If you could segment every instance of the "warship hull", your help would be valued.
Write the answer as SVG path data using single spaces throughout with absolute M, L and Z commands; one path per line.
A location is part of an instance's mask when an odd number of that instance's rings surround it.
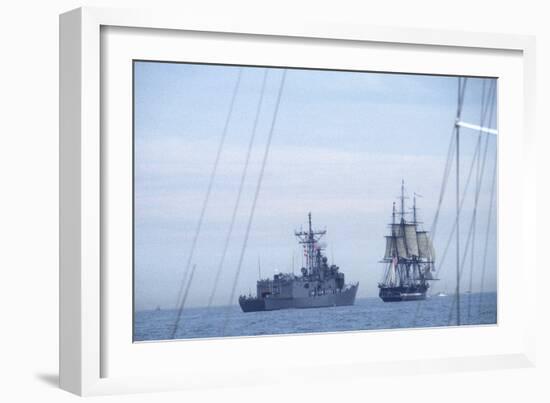
M 339 292 L 335 293 L 296 298 L 279 298 L 281 297 L 266 298 L 244 297 L 239 298 L 239 304 L 243 312 L 272 311 L 276 310 L 289 309 L 321 308 L 325 307 L 344 306 L 354 305 L 358 284 L 354 284 Z
M 420 286 L 418 287 L 380 287 L 379 296 L 384 302 L 391 302 L 412 301 L 425 300 L 426 298 L 427 286 Z

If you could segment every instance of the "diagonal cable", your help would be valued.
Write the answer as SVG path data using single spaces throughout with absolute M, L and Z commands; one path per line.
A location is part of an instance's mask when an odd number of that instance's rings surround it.
M 480 185 L 476 188 L 474 196 L 474 209 L 470 225 L 470 229 L 459 272 L 459 278 L 462 278 L 462 273 L 464 269 L 465 261 L 467 254 L 471 244 L 471 241 L 474 236 L 476 217 L 477 206 L 478 204 L 481 187 L 481 183 L 478 184 Z M 481 161 L 481 166 L 480 177 L 483 178 L 484 174 L 489 140 L 489 136 L 487 134 L 485 141 L 484 154 Z M 449 325 L 451 320 L 453 308 L 458 304 L 459 296 L 454 294 L 449 315 Z M 492 115 L 494 103 L 492 103 L 490 114 Z M 491 116 L 489 119 L 489 126 L 492 122 Z M 473 245 L 472 247 L 472 254 L 473 252 Z
M 182 297 L 182 302 L 177 312 L 176 322 L 175 322 L 171 339 L 174 339 L 177 333 L 177 332 L 183 309 L 183 307 L 187 298 L 191 284 L 192 282 L 196 267 L 196 264 L 192 266 L 188 282 L 187 283 L 184 293 Z
M 192 261 L 201 229 L 204 217 L 209 201 L 213 185 L 217 172 L 221 154 L 223 149 L 235 103 L 236 98 L 242 75 L 242 68 L 239 67 L 237 75 L 237 79 L 233 90 L 229 108 L 220 140 L 217 151 L 214 164 L 210 176 L 206 194 L 203 203 L 199 218 L 188 257 L 184 273 L 188 271 Z M 172 339 L 175 337 L 183 308 L 184 308 L 185 300 L 183 297 L 184 287 L 185 283 L 182 280 L 177 299 L 178 312 L 172 334 Z M 187 285 L 188 289 L 191 284 L 192 276 L 191 276 Z
M 229 301 L 226 310 L 224 322 L 222 330 L 222 335 L 224 335 L 227 326 L 231 304 L 234 298 L 237 284 L 240 274 L 252 223 L 258 198 L 260 191 L 264 173 L 273 135 L 277 120 L 279 108 L 286 78 L 287 70 L 284 68 L 274 110 L 273 116 L 266 144 L 263 157 L 260 173 L 258 179 L 256 188 L 250 213 L 241 250 L 236 272 L 233 281 Z
M 457 228 L 457 224 L 456 220 L 453 220 L 453 225 L 451 229 L 450 233 L 447 239 L 443 253 L 435 273 L 435 278 L 439 278 L 443 270 L 441 269 L 446 267 L 444 264 L 452 241 Z M 460 202 L 458 210 L 459 214 L 461 213 L 464 205 L 471 181 L 474 165 L 478 155 L 480 153 L 480 149 L 476 147 L 472 160 L 469 167 L 469 171 L 467 177 L 465 185 Z M 417 301 L 417 307 L 413 321 L 413 326 L 415 325 L 423 305 L 423 301 Z M 454 134 L 453 137 L 457 137 Z
M 478 144 L 474 152 L 468 171 L 466 182 L 461 199 L 459 207 L 459 213 L 461 213 L 464 205 L 471 181 L 474 170 L 475 164 L 480 155 L 481 151 L 480 144 Z M 441 274 L 442 268 L 445 267 L 443 264 L 449 248 L 453 237 L 456 230 L 456 221 L 452 227 L 443 252 L 438 271 L 436 273 L 437 275 Z M 484 153 L 486 153 L 486 145 L 485 149 Z
M 482 302 L 485 276 L 487 255 L 488 246 L 492 213 L 493 207 L 493 201 L 495 189 L 497 172 L 498 150 L 495 149 L 495 158 L 491 188 L 490 194 L 489 207 L 489 215 L 487 219 L 487 225 L 485 237 L 482 265 L 480 285 L 479 303 L 478 308 L 478 313 L 481 314 Z M 494 104 L 491 105 L 490 122 L 492 122 L 494 109 L 496 102 L 496 95 L 497 91 L 496 84 L 496 79 L 493 84 L 493 100 Z
M 439 216 L 446 191 L 447 187 L 448 180 L 451 169 L 452 163 L 454 160 L 454 151 L 456 144 L 456 138 L 454 130 L 457 128 L 453 128 L 447 154 L 446 162 L 443 175 L 436 212 L 430 228 L 432 239 L 432 243 L 435 238 L 438 222 Z
M 495 192 L 496 185 L 497 169 L 497 159 L 495 155 L 494 167 L 493 170 L 493 175 L 491 187 L 489 205 L 489 211 L 488 215 L 484 246 L 484 250 L 480 288 L 479 306 L 478 313 L 481 314 L 482 306 L 482 302 L 484 286 L 486 266 L 488 244 L 492 218 Z
M 467 322 L 470 322 L 471 316 L 472 293 L 475 262 L 476 229 L 477 219 L 477 209 L 480 192 L 483 181 L 483 174 L 488 148 L 489 136 L 485 134 L 485 146 L 482 160 L 478 157 L 476 169 L 476 184 L 475 199 L 473 213 L 473 232 L 471 245 L 470 266 L 468 293 Z M 485 99 L 485 81 L 483 81 L 482 106 L 482 110 L 480 116 L 480 127 L 484 126 L 485 122 L 489 119 L 489 123 L 488 125 L 490 128 L 492 120 L 491 117 L 493 111 L 492 107 L 493 103 L 493 93 L 492 91 L 493 83 L 491 83 L 487 99 Z M 480 145 L 484 134 L 480 129 L 478 136 L 478 145 Z M 488 112 L 491 115 L 487 116 Z
M 228 231 L 226 235 L 225 241 L 221 257 L 218 264 L 213 287 L 209 298 L 207 307 L 210 308 L 212 304 L 214 296 L 216 292 L 222 270 L 236 219 L 237 212 L 239 207 L 248 169 L 252 150 L 256 135 L 259 118 L 264 100 L 265 88 L 268 74 L 268 70 L 265 69 L 261 86 L 260 95 L 257 107 L 251 135 L 245 159 L 243 170 L 241 175 L 240 182 L 232 214 Z
M 452 130 L 450 143 L 449 145 L 439 197 L 438 204 L 430 230 L 432 238 L 432 243 L 435 238 L 438 221 L 451 169 L 454 158 L 454 151 L 458 145 L 456 133 L 458 129 L 456 125 L 454 125 Z M 464 100 L 467 83 L 467 79 L 462 80 L 459 76 L 457 96 L 457 121 L 460 117 Z M 413 326 L 415 326 L 422 307 L 422 301 L 418 301 L 413 319 Z M 452 238 L 452 236 L 457 225 L 457 221 L 455 220 L 452 232 L 444 252 L 442 260 L 444 260 L 446 255 L 446 251 Z M 467 183 L 468 188 L 471 177 L 475 155 L 474 155 L 468 176 Z M 464 201 L 464 197 L 463 196 L 458 213 L 459 215 Z M 441 270 L 437 269 L 435 278 L 436 278 Z

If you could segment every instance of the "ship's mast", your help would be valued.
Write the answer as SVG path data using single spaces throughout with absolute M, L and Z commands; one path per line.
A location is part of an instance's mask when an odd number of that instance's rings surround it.
M 401 190 L 401 195 L 400 199 L 401 203 L 401 213 L 402 222 L 404 219 L 404 198 L 405 200 L 404 191 L 404 179 L 402 179 Z
M 259 255 L 258 257 L 258 270 L 259 278 L 261 281 L 261 263 Z
M 311 270 L 313 269 L 314 261 L 314 239 L 312 227 L 311 212 L 309 212 L 308 215 L 308 222 L 309 228 L 308 241 L 309 241 L 307 245 L 308 249 L 308 262 Z
M 396 273 L 397 273 L 400 280 L 399 270 L 394 263 L 394 257 L 392 256 L 388 265 L 388 272 L 386 275 L 386 279 L 390 278 L 389 279 L 390 284 L 394 284 L 396 280 L 395 277 Z M 396 217 L 396 204 L 394 200 L 392 207 L 392 214 L 391 237 L 392 237 L 391 241 L 393 245 L 396 245 L 396 241 L 395 237 L 396 235 L 395 231 Z
M 455 124 L 456 138 L 456 201 L 455 199 L 456 207 L 456 291 L 455 289 L 456 297 L 456 301 L 457 325 L 460 325 L 460 249 L 460 172 L 460 127 L 457 123 Z M 458 101 L 456 122 L 460 121 L 462 109 L 463 95 L 463 87 L 462 80 L 459 76 L 458 81 Z
M 402 179 L 400 200 L 401 204 L 401 213 L 400 211 L 401 219 L 400 223 L 401 227 L 401 233 L 403 236 L 403 241 L 405 245 L 405 248 L 408 248 L 407 244 L 407 240 L 405 236 L 405 196 L 404 179 Z M 401 267 L 400 272 L 404 272 L 406 276 L 407 282 L 408 284 L 410 281 L 410 260 L 407 258 L 405 262 L 401 263 Z M 414 265 L 413 267 L 413 277 L 414 275 Z
M 413 274 L 413 280 L 417 281 L 416 280 L 421 278 L 420 268 L 418 264 L 418 261 L 414 260 L 413 261 L 413 266 L 412 264 Z M 413 223 L 415 226 L 415 231 L 416 229 L 417 220 L 416 211 L 416 193 L 413 192 Z
M 416 193 L 414 193 L 413 198 L 413 223 L 417 223 L 416 205 Z
M 315 247 L 318 241 L 326 234 L 326 230 L 320 231 L 314 231 L 312 225 L 311 211 L 308 214 L 308 231 L 295 231 L 295 236 L 299 238 L 299 243 L 304 245 L 306 252 L 308 274 L 312 275 L 312 274 L 316 273 L 317 269 L 315 262 Z

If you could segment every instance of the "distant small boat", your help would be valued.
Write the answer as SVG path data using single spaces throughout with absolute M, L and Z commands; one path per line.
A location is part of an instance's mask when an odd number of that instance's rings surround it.
M 447 294 L 443 292 L 439 292 L 435 295 L 438 297 L 446 297 L 447 295 Z
M 156 311 L 160 311 L 161 310 L 160 306 L 157 306 L 155 310 Z

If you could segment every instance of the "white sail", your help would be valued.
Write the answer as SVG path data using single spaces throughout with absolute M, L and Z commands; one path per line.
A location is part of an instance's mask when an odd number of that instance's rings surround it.
M 403 227 L 402 224 L 391 224 L 392 235 L 395 236 L 402 236 L 404 235 L 403 231 Z
M 390 262 L 389 284 L 391 285 L 395 285 L 396 283 L 396 273 L 394 261 L 392 260 L 391 264 Z
M 395 256 L 396 256 L 395 242 L 393 241 L 393 237 L 390 236 L 386 236 L 386 248 L 385 252 L 384 259 L 390 259 Z
M 404 224 L 404 233 L 407 251 L 410 257 L 416 256 L 417 258 L 419 255 L 419 246 L 417 241 L 416 224 Z
M 420 258 L 432 260 L 434 259 L 434 252 L 432 244 L 430 239 L 426 231 L 417 231 L 416 233 L 419 256 Z
M 405 241 L 403 236 L 397 236 L 399 237 L 395 237 L 397 250 L 398 257 L 408 259 L 409 257 L 405 244 Z

